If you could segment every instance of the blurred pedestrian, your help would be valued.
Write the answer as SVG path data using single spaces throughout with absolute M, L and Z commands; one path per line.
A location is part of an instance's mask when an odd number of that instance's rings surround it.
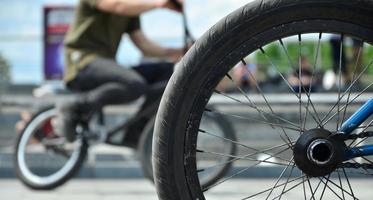
M 295 70 L 289 75 L 287 79 L 292 88 L 295 92 L 299 92 L 300 90 L 301 88 L 301 92 L 313 92 L 315 88 L 314 89 L 315 84 L 314 84 L 316 80 L 313 76 L 312 68 L 310 63 L 308 59 L 304 56 L 302 56 L 301 59 L 301 66 L 300 70 L 299 68 Z
M 20 134 L 23 130 L 28 122 L 31 120 L 32 114 L 30 111 L 28 111 L 24 110 L 26 111 L 21 111 L 20 115 L 20 119 L 15 125 L 15 130 L 17 134 Z
M 349 82 L 353 81 L 352 78 L 355 78 L 352 76 L 357 76 L 362 72 L 363 68 L 363 41 L 355 38 L 352 38 L 352 56 L 350 60 L 349 74 L 348 80 Z
M 256 88 L 256 83 L 257 85 L 255 78 L 257 75 L 257 65 L 253 63 L 252 63 L 246 59 L 246 63 L 242 62 L 238 63 L 234 68 L 233 75 L 234 73 L 234 77 L 238 84 L 242 89 L 249 90 L 255 90 Z
M 347 65 L 346 54 L 345 52 L 346 50 L 344 46 L 343 47 L 344 43 L 342 36 L 340 35 L 332 35 L 329 41 L 331 46 L 331 54 L 333 69 L 334 72 L 337 76 L 336 83 L 335 83 L 337 86 L 340 82 L 342 86 L 343 85 L 347 79 L 348 75 Z M 343 80 L 339 80 L 340 77 Z

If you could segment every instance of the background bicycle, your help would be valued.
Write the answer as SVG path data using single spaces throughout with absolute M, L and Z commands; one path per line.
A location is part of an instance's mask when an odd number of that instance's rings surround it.
M 64 183 L 74 175 L 81 166 L 86 155 L 89 145 L 102 142 L 113 145 L 120 146 L 128 146 L 139 150 L 144 173 L 149 179 L 153 179 L 153 172 L 151 162 L 152 136 L 155 114 L 158 108 L 160 97 L 164 91 L 163 82 L 157 82 L 150 84 L 153 79 L 148 77 L 153 74 L 141 74 L 145 69 L 171 65 L 167 63 L 160 66 L 150 65 L 143 65 L 134 68 L 149 81 L 149 89 L 146 93 L 145 99 L 138 112 L 124 123 L 121 123 L 111 129 L 105 129 L 105 119 L 102 111 L 98 113 L 96 117 L 83 115 L 79 117 L 78 125 L 72 129 L 76 131 L 73 132 L 74 137 L 78 138 L 77 141 L 68 140 L 68 133 L 58 133 L 55 129 L 57 121 L 57 109 L 52 107 L 42 110 L 33 117 L 24 128 L 17 141 L 15 152 L 15 165 L 18 177 L 28 186 L 34 189 L 52 189 Z M 234 131 L 230 124 L 222 117 L 212 114 L 207 114 L 204 120 L 207 131 L 215 129 L 220 133 L 214 136 L 219 137 L 230 138 L 230 140 L 235 140 Z M 203 188 L 215 183 L 229 168 L 231 164 L 227 163 L 219 168 L 204 171 L 201 176 Z M 45 161 L 54 164 L 46 170 L 42 170 L 34 169 L 34 163 Z M 186 16 L 183 14 L 185 34 L 185 45 L 186 49 L 191 40 L 191 36 L 186 24 Z M 201 167 L 204 162 L 212 163 L 229 161 L 226 159 L 220 159 L 216 162 L 213 156 L 199 158 Z M 213 148 L 218 143 L 209 144 L 212 139 L 201 137 L 199 140 L 200 144 L 209 148 Z M 220 146 L 224 146 L 228 154 L 235 154 L 235 146 L 224 141 Z M 125 131 L 124 135 L 119 136 L 119 133 Z M 128 137 L 131 137 L 131 143 L 128 143 Z M 158 76 L 154 71 L 153 76 Z M 135 142 L 132 138 L 138 138 Z M 115 141 L 118 137 L 120 141 Z
M 155 87 L 155 92 L 159 93 L 157 98 L 152 102 L 144 107 L 135 115 L 113 127 L 109 128 L 105 126 L 105 116 L 103 112 L 100 112 L 88 119 L 81 119 L 76 129 L 77 140 L 73 142 L 69 142 L 64 135 L 58 135 L 54 130 L 53 124 L 57 113 L 56 108 L 53 106 L 43 109 L 34 115 L 23 129 L 18 138 L 15 149 L 15 168 L 18 176 L 22 182 L 31 188 L 45 190 L 53 189 L 63 184 L 71 178 L 82 167 L 83 162 L 87 155 L 89 146 L 102 143 L 118 146 L 127 147 L 124 139 L 126 134 L 132 134 L 124 131 L 138 131 L 139 136 L 135 146 L 129 146 L 138 150 L 140 159 L 142 164 L 143 172 L 148 179 L 153 180 L 151 160 L 153 130 L 155 114 L 158 108 L 159 102 L 159 98 L 163 90 L 159 90 L 159 87 Z M 204 119 L 204 125 L 207 130 L 218 132 L 217 136 L 228 138 L 235 140 L 234 130 L 230 124 L 225 118 L 212 114 L 207 114 Z M 231 165 L 227 164 L 215 169 L 204 172 L 201 176 L 204 179 L 203 184 L 207 187 L 217 181 L 222 174 L 226 173 Z M 217 143 L 225 148 L 228 154 L 235 154 L 235 147 L 229 143 L 225 142 L 217 141 L 211 145 L 212 139 L 200 137 L 200 143 L 208 149 L 216 148 Z M 215 156 L 200 158 L 200 165 L 205 165 L 204 162 L 211 163 L 224 162 L 228 159 L 222 159 Z M 42 163 L 43 168 L 40 168 L 40 163 Z

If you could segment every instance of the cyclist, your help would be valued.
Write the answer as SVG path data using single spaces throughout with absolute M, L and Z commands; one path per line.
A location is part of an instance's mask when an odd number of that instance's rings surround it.
M 164 48 L 148 39 L 141 30 L 140 25 L 139 15 L 152 9 L 165 8 L 177 11 L 173 4 L 167 0 L 80 0 L 76 13 L 75 20 L 65 39 L 65 55 L 67 66 L 65 71 L 64 80 L 68 88 L 74 91 L 78 91 L 78 95 L 74 98 L 58 105 L 58 115 L 54 124 L 57 134 L 66 136 L 67 140 L 71 142 L 75 140 L 75 127 L 79 119 L 88 119 L 91 114 L 106 105 L 121 104 L 131 102 L 146 94 L 146 100 L 141 109 L 145 108 L 150 101 L 154 101 L 148 91 L 150 86 L 163 81 L 167 81 L 173 72 L 173 64 L 167 63 L 161 63 L 142 65 L 130 69 L 122 67 L 116 62 L 115 58 L 122 35 L 126 33 L 143 54 L 147 56 L 162 58 L 175 61 L 183 55 L 183 48 Z M 124 140 L 125 145 L 135 147 L 139 137 L 138 128 L 146 124 L 146 118 L 143 123 L 135 124 L 127 130 Z

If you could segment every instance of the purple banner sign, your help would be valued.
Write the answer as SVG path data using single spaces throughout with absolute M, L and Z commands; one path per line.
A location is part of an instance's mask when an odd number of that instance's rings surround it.
M 44 78 L 47 80 L 59 80 L 63 78 L 64 66 L 64 57 L 63 42 L 65 34 L 68 30 L 69 26 L 73 19 L 74 11 L 74 7 L 66 6 L 45 6 L 44 9 Z

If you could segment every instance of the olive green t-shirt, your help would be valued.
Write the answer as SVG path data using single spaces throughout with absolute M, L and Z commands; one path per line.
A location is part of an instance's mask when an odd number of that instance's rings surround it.
M 65 61 L 66 65 L 65 69 L 64 80 L 68 82 L 74 79 L 79 71 L 96 58 L 99 57 L 110 58 L 115 59 L 115 58 L 123 33 L 130 33 L 136 30 L 140 29 L 140 22 L 139 17 L 131 17 L 121 16 L 101 11 L 97 9 L 96 4 L 97 0 L 80 0 L 79 4 L 76 11 L 75 19 L 66 36 L 64 41 L 65 47 Z

